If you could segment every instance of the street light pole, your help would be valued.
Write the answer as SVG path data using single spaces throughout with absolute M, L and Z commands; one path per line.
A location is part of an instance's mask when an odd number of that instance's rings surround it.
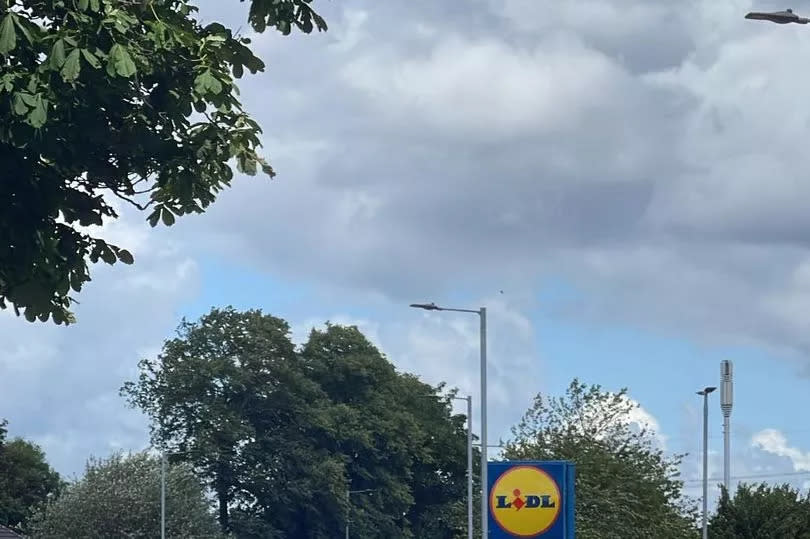
M 703 470 L 703 483 L 702 520 L 702 539 L 707 539 L 708 535 L 708 474 L 708 406 L 708 395 L 717 389 L 715 387 L 706 387 L 702 390 L 696 393 L 702 396 L 704 401 L 703 420 L 703 460 L 702 464 Z
M 472 427 L 472 398 L 469 394 L 466 398 L 467 404 L 467 482 L 468 514 L 468 539 L 473 539 L 474 529 L 473 500 L 473 448 L 472 444 L 473 440 Z
M 481 373 L 480 378 L 481 387 L 480 391 L 481 413 L 481 470 L 480 474 L 481 480 L 481 522 L 482 538 L 488 538 L 488 472 L 487 465 L 488 461 L 487 442 L 487 351 L 487 324 L 486 307 L 481 307 L 479 311 L 480 325 L 480 369 Z
M 481 530 L 482 538 L 488 538 L 488 515 L 489 509 L 487 493 L 488 489 L 487 468 L 488 457 L 487 452 L 487 383 L 487 323 L 486 308 L 482 307 L 477 310 L 467 309 L 447 308 L 438 306 L 433 303 L 427 304 L 411 304 L 410 307 L 431 311 L 447 311 L 477 314 L 480 319 L 480 377 L 481 389 L 480 393 L 481 419 L 481 469 L 480 473 L 481 481 Z
M 161 539 L 165 539 L 166 535 L 166 463 L 167 458 L 165 449 L 161 451 Z

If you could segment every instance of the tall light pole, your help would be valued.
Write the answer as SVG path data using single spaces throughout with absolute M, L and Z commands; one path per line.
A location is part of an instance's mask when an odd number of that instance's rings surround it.
M 808 24 L 810 19 L 796 15 L 791 9 L 785 9 L 787 10 L 776 12 L 750 12 L 745 17 L 746 19 L 755 20 L 762 20 L 780 24 L 787 24 L 791 23 L 802 24 Z
M 702 515 L 702 538 L 707 539 L 708 535 L 708 475 L 707 477 L 708 468 L 708 395 L 716 390 L 716 387 L 705 387 L 704 389 L 697 392 L 697 394 L 702 396 L 704 402 L 703 425 L 703 492 Z
M 167 457 L 165 449 L 161 451 L 161 539 L 165 539 L 166 535 L 166 479 Z
M 350 518 L 351 498 L 350 498 L 352 494 L 369 493 L 374 491 L 377 489 L 369 489 L 351 490 L 347 489 L 346 494 L 347 510 L 346 514 L 345 533 L 345 539 L 350 539 Z
M 472 397 L 469 395 L 462 400 L 466 400 L 467 406 L 467 487 L 468 509 L 468 539 L 473 539 L 474 529 L 473 500 L 473 454 L 472 413 Z M 453 397 L 457 399 L 458 397 Z
M 733 365 L 731 361 L 723 360 L 721 363 L 721 411 L 723 416 L 724 456 L 724 485 L 726 492 L 730 494 L 730 419 L 733 403 Z
M 487 464 L 488 460 L 487 455 L 487 376 L 486 335 L 487 331 L 486 320 L 486 308 L 482 307 L 477 310 L 439 307 L 433 303 L 428 304 L 411 304 L 410 307 L 433 311 L 448 311 L 477 314 L 480 319 L 480 378 L 481 388 L 480 392 L 481 422 L 481 469 L 480 473 L 481 481 L 481 532 L 484 539 L 488 538 L 488 501 Z

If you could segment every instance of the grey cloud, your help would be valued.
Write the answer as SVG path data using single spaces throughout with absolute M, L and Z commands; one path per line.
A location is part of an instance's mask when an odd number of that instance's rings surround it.
M 255 47 L 268 64 L 267 74 L 242 80 L 243 97 L 265 128 L 267 151 L 279 175 L 277 180 L 240 179 L 204 217 L 183 219 L 172 232 L 135 238 L 141 243 L 136 268 L 103 271 L 81 299 L 81 325 L 65 330 L 0 317 L 0 406 L 14 431 L 41 439 L 61 470 L 76 470 L 88 453 L 145 443 L 144 423 L 115 394 L 139 357 L 154 350 L 176 325 L 175 309 L 197 289 L 194 256 L 228 257 L 283 277 L 339 290 L 348 298 L 367 293 L 400 303 L 503 287 L 526 299 L 522 313 L 534 308 L 532 299 L 544 277 L 563 277 L 582 292 L 580 300 L 556 307 L 561 318 L 607 321 L 732 343 L 754 343 L 806 357 L 810 344 L 806 313 L 810 307 L 810 259 L 806 250 L 808 162 L 803 146 L 810 133 L 810 113 L 802 103 L 810 91 L 810 79 L 796 71 L 796 59 L 810 53 L 809 34 L 777 27 L 746 26 L 736 17 L 750 6 L 737 2 L 691 1 L 681 14 L 669 3 L 585 2 L 588 17 L 578 20 L 572 3 L 504 2 L 377 1 L 323 2 L 332 29 L 325 35 L 282 37 L 269 33 L 255 37 Z M 385 350 L 420 350 L 396 355 L 404 366 L 473 390 L 470 379 L 456 381 L 474 359 L 474 320 L 452 327 L 454 350 L 442 344 L 447 327 L 430 318 L 412 331 L 379 330 Z M 493 335 L 493 400 L 509 397 L 511 370 L 537 361 L 531 339 L 514 320 Z M 203 3 L 202 17 L 244 26 L 244 4 L 214 0 Z M 523 379 L 515 392 L 527 398 L 542 387 Z M 624 8 L 635 13 L 610 25 L 606 21 Z M 590 24 L 601 9 L 603 25 Z
M 588 296 L 588 304 L 571 307 L 570 316 L 603 319 L 733 342 L 758 343 L 803 354 L 808 345 L 801 309 L 810 296 L 793 276 L 806 261 L 808 164 L 802 144 L 810 132 L 810 113 L 801 103 L 810 90 L 810 78 L 797 76 L 794 58 L 810 53 L 807 40 L 791 30 L 743 25 L 743 3 L 692 2 L 678 8 L 669 3 L 585 2 L 578 11 L 568 3 L 552 6 L 516 0 L 488 5 L 494 24 L 484 31 L 460 14 L 463 25 L 448 23 L 451 14 L 393 1 L 381 9 L 362 2 L 342 4 L 332 15 L 336 41 L 324 49 L 322 42 L 264 37 L 260 47 L 276 60 L 268 76 L 280 99 L 258 102 L 260 82 L 246 83 L 244 91 L 268 129 L 268 148 L 280 175 L 276 184 L 244 183 L 225 196 L 204 222 L 235 247 L 230 252 L 268 270 L 380 293 L 399 300 L 422 290 L 431 293 L 510 280 L 530 289 L 545 275 L 563 275 Z M 375 23 L 397 11 L 397 29 Z M 616 16 L 615 24 L 590 24 L 599 12 L 605 22 Z M 290 52 L 301 45 L 309 54 L 303 60 Z M 418 24 L 444 32 L 410 32 Z

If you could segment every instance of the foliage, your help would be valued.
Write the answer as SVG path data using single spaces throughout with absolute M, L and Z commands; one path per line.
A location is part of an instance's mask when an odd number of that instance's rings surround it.
M 454 537 L 464 521 L 465 467 L 466 436 L 463 417 L 453 416 L 448 401 L 435 398 L 438 389 L 398 372 L 356 328 L 330 325 L 323 331 L 314 331 L 300 351 L 292 344 L 287 323 L 258 311 L 239 312 L 230 308 L 213 310 L 195 323 L 184 321 L 176 338 L 167 341 L 158 359 L 142 361 L 139 381 L 125 385 L 123 392 L 153 419 L 153 442 L 183 452 L 176 458 L 188 460 L 218 495 L 220 525 L 240 537 L 270 537 L 332 538 L 341 534 L 349 513 L 355 536 L 413 537 L 442 539 Z M 371 490 L 347 496 L 347 490 Z
M 264 63 L 247 48 L 250 42 L 217 22 L 204 26 L 195 19 L 196 8 L 186 0 L 0 0 L 0 160 L 3 170 L 0 199 L 0 308 L 10 304 L 30 321 L 52 319 L 58 324 L 72 322 L 70 291 L 79 292 L 90 277 L 88 262 L 133 263 L 132 254 L 95 236 L 89 227 L 118 217 L 113 202 L 120 199 L 148 214 L 149 224 L 173 225 L 177 216 L 203 212 L 233 180 L 232 160 L 243 174 L 254 175 L 259 169 L 273 177 L 273 169 L 259 154 L 261 129 L 240 104 L 235 79 L 264 70 Z M 270 25 L 286 35 L 294 26 L 305 32 L 327 29 L 325 23 L 309 6 L 311 0 L 252 0 L 249 17 L 253 27 L 261 31 Z
M 576 463 L 576 506 L 577 536 L 583 539 L 617 539 L 653 537 L 662 539 L 695 537 L 693 509 L 682 495 L 682 482 L 678 480 L 678 467 L 682 456 L 666 456 L 654 443 L 648 431 L 633 424 L 631 413 L 638 406 L 627 398 L 626 389 L 616 393 L 606 392 L 598 386 L 588 386 L 574 379 L 563 398 L 547 398 L 537 395 L 533 406 L 513 430 L 514 439 L 507 444 L 505 455 L 508 459 L 570 460 Z
M 24 526 L 37 507 L 59 491 L 61 484 L 59 476 L 47 463 L 43 452 L 37 445 L 19 438 L 10 441 L 6 440 L 7 433 L 4 420 L 0 425 L 0 525 L 19 528 Z
M 397 373 L 393 366 L 356 328 L 328 324 L 325 330 L 312 331 L 301 352 L 306 367 L 334 404 L 337 420 L 330 439 L 323 440 L 330 452 L 347 455 L 346 473 L 352 490 L 376 489 L 371 494 L 352 496 L 352 526 L 360 537 L 413 537 L 426 538 L 453 537 L 464 528 L 466 481 L 466 434 L 463 416 L 451 416 L 448 401 L 435 399 L 438 390 L 409 375 Z
M 160 459 L 144 452 L 129 456 L 115 455 L 107 459 L 89 461 L 83 478 L 68 486 L 63 494 L 38 513 L 31 524 L 29 533 L 32 538 L 59 539 L 69 537 L 95 539 L 115 537 L 152 538 L 160 535 Z M 166 475 L 166 531 L 168 537 L 219 537 L 216 522 L 211 512 L 200 482 L 186 466 L 170 466 Z
M 723 490 L 716 512 L 712 517 L 709 524 L 709 536 L 718 539 L 810 539 L 810 497 L 802 494 L 788 485 L 772 486 L 761 484 L 756 486 L 740 484 L 733 499 L 730 499 L 727 492 Z

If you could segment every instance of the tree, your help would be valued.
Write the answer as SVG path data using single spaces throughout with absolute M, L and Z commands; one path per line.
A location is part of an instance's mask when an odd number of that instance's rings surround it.
M 649 432 L 632 424 L 631 413 L 638 406 L 628 399 L 626 390 L 615 393 L 605 391 L 599 386 L 588 386 L 574 379 L 563 398 L 543 398 L 540 394 L 518 425 L 513 430 L 513 438 L 507 445 L 505 455 L 506 459 L 570 460 L 576 464 L 576 516 L 578 537 L 603 539 L 637 537 L 655 537 L 661 539 L 690 538 L 695 536 L 693 507 L 682 495 L 682 482 L 678 479 L 681 456 L 667 456 L 655 445 Z
M 357 328 L 327 324 L 326 330 L 313 330 L 300 353 L 313 378 L 321 386 L 340 413 L 339 428 L 328 442 L 328 451 L 347 455 L 347 478 L 351 489 L 375 489 L 384 495 L 361 495 L 352 498 L 351 508 L 357 510 L 351 521 L 359 536 L 442 538 L 454 537 L 465 529 L 466 457 L 465 417 L 452 415 L 448 400 L 434 399 L 443 386 L 432 387 L 407 374 L 401 374 Z
M 740 484 L 733 499 L 729 498 L 728 493 L 723 489 L 716 512 L 711 518 L 709 526 L 709 534 L 712 538 L 723 539 L 810 539 L 810 497 L 802 494 L 788 485 L 777 486 Z
M 166 342 L 158 359 L 140 362 L 141 374 L 137 383 L 126 383 L 123 390 L 132 404 L 138 406 L 152 418 L 152 436 L 154 441 L 193 465 L 217 496 L 219 520 L 223 530 L 230 530 L 229 509 L 253 463 L 248 465 L 250 450 L 249 441 L 259 444 L 273 440 L 277 430 L 267 432 L 265 426 L 275 419 L 300 415 L 300 399 L 317 398 L 312 392 L 316 390 L 289 368 L 295 357 L 294 347 L 289 337 L 289 326 L 282 320 L 254 310 L 243 313 L 228 309 L 214 309 L 197 322 L 182 321 L 177 337 Z M 248 415 L 260 410 L 270 414 L 265 423 L 251 422 Z
M 277 537 L 329 538 L 341 535 L 348 515 L 357 536 L 451 538 L 464 523 L 466 437 L 463 417 L 453 416 L 447 400 L 436 399 L 437 389 L 397 371 L 356 328 L 330 325 L 324 331 L 313 331 L 300 351 L 291 343 L 287 322 L 257 311 L 239 312 L 229 308 L 215 309 L 195 323 L 183 322 L 177 338 L 167 341 L 158 359 L 142 362 L 139 381 L 124 385 L 124 394 L 152 418 L 154 443 L 182 451 L 176 458 L 188 460 L 217 494 L 221 527 L 240 537 L 272 538 Z M 347 497 L 347 490 L 370 490 Z
M 36 445 L 20 438 L 7 441 L 6 421 L 1 421 L 0 426 L 0 525 L 16 528 L 23 528 L 36 508 L 58 492 L 61 482 L 59 475 L 49 466 L 41 449 Z
M 34 518 L 27 532 L 34 538 L 57 539 L 69 537 L 92 539 L 113 537 L 150 538 L 158 537 L 160 532 L 160 459 L 145 453 L 139 453 L 128 456 L 118 454 L 103 460 L 90 459 L 84 477 L 69 485 L 61 496 L 50 502 Z M 169 537 L 199 537 L 214 538 L 219 536 L 215 518 L 210 511 L 203 487 L 187 466 L 172 466 L 167 469 L 166 484 L 166 530 Z
M 149 224 L 173 225 L 177 216 L 203 212 L 232 181 L 234 173 L 229 163 L 235 161 L 239 171 L 253 176 L 260 169 L 272 178 L 274 171 L 259 153 L 261 127 L 242 109 L 235 82 L 246 70 L 254 74 L 264 69 L 264 63 L 247 48 L 250 42 L 217 22 L 202 26 L 194 17 L 196 8 L 185 0 L 0 0 L 0 161 L 3 165 L 3 179 L 0 183 L 0 308 L 9 304 L 30 321 L 51 319 L 58 324 L 72 322 L 70 295 L 90 280 L 88 262 L 133 263 L 133 257 L 127 250 L 103 241 L 87 228 L 118 217 L 113 202 L 119 200 L 148 214 Z M 325 21 L 310 8 L 311 0 L 252 0 L 248 19 L 258 32 L 272 26 L 286 35 L 294 27 L 306 32 L 326 29 Z

